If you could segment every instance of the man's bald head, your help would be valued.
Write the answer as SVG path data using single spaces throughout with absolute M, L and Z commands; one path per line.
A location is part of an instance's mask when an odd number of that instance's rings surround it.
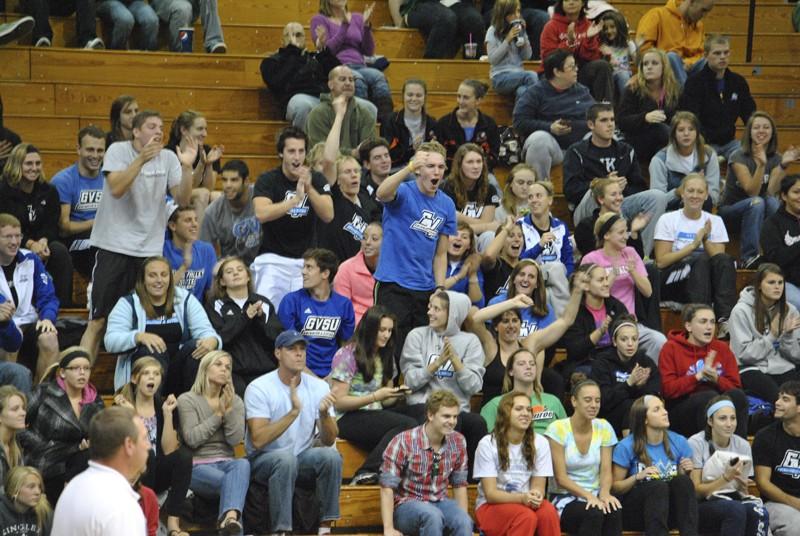
M 355 89 L 355 80 L 352 70 L 346 66 L 337 66 L 329 71 L 328 82 L 328 86 L 330 90 L 332 99 L 338 97 L 339 95 L 343 95 L 349 98 L 353 97 Z
M 305 48 L 305 32 L 303 26 L 297 22 L 290 22 L 283 28 L 283 46 L 294 45 L 301 49 Z

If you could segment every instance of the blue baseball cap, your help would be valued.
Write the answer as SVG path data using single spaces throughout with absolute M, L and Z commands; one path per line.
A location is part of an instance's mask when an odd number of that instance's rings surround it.
M 275 341 L 275 348 L 279 348 L 288 347 L 300 342 L 307 345 L 307 341 L 301 333 L 295 330 L 286 330 L 279 334 Z

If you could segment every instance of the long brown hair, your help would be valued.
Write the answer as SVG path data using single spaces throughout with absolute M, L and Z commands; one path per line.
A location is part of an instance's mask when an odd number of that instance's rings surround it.
M 481 175 L 478 179 L 475 187 L 476 191 L 475 197 L 478 203 L 483 203 L 489 190 L 487 158 L 481 147 L 473 143 L 465 143 L 458 148 L 453 158 L 453 163 L 447 181 L 452 186 L 455 197 L 456 210 L 460 211 L 464 209 L 468 202 L 468 193 L 466 187 L 463 182 L 463 178 L 461 168 L 463 160 L 469 152 L 474 152 L 479 154 L 482 160 L 482 170 Z
M 514 399 L 518 397 L 525 398 L 530 405 L 530 399 L 527 394 L 517 391 L 513 391 L 504 395 L 499 404 L 494 429 L 492 433 L 497 447 L 500 469 L 504 471 L 508 469 L 510 464 L 508 452 L 508 430 L 510 429 L 511 415 Z M 523 436 L 522 445 L 522 453 L 529 471 L 535 467 L 535 434 L 533 424 L 526 429 Z
M 520 0 L 497 0 L 492 10 L 491 24 L 494 28 L 494 32 L 498 39 L 504 39 L 512 27 L 506 20 L 507 16 L 512 15 L 517 11 L 521 9 L 520 4 Z
M 131 372 L 130 380 L 118 390 L 115 394 L 120 394 L 129 402 L 135 406 L 136 402 L 137 381 L 139 376 L 146 368 L 151 366 L 159 368 L 162 376 L 162 385 L 164 377 L 164 370 L 162 365 L 155 357 L 149 356 L 144 356 L 137 359 L 134 363 Z
M 376 305 L 368 309 L 362 317 L 350 342 L 353 347 L 353 353 L 357 369 L 362 374 L 365 384 L 373 380 L 376 370 L 376 363 L 380 361 L 382 368 L 381 386 L 388 385 L 394 374 L 394 358 L 395 342 L 397 338 L 397 321 L 394 315 L 382 306 Z M 381 322 L 387 318 L 393 321 L 392 334 L 385 347 L 376 350 L 377 340 Z
M 228 296 L 227 288 L 222 284 L 222 280 L 225 268 L 233 262 L 240 262 L 244 267 L 248 277 L 248 294 L 253 294 L 253 280 L 251 272 L 246 263 L 239 256 L 232 256 L 222 259 L 219 263 L 212 284 L 211 293 L 211 297 L 215 299 L 223 298 Z
M 633 452 L 646 467 L 651 465 L 652 462 L 647 452 L 647 436 L 646 429 L 647 405 L 646 403 L 647 397 L 651 396 L 663 402 L 661 398 L 655 395 L 645 395 L 635 400 L 631 406 L 629 419 L 630 427 L 630 433 L 634 439 Z M 663 445 L 667 458 L 673 459 L 669 443 L 669 436 L 666 430 L 663 436 Z
M 111 142 L 124 141 L 125 137 L 122 129 L 121 118 L 121 114 L 128 105 L 136 101 L 136 97 L 129 95 L 121 95 L 115 99 L 112 103 L 110 110 L 111 138 Z
M 138 273 L 135 285 L 135 291 L 148 318 L 152 319 L 157 316 L 154 305 L 145 287 L 145 273 L 148 265 L 155 262 L 162 262 L 167 266 L 169 274 L 169 282 L 167 292 L 166 301 L 164 305 L 165 309 L 165 315 L 167 318 L 171 317 L 174 311 L 175 286 L 174 277 L 169 261 L 164 256 L 151 256 L 144 260 Z
M 753 284 L 755 300 L 754 307 L 755 325 L 758 333 L 763 333 L 769 328 L 773 315 L 768 307 L 764 303 L 760 286 L 767 275 L 772 274 L 781 276 L 784 280 L 784 285 L 786 284 L 785 277 L 781 268 L 777 264 L 771 263 L 764 263 L 760 265 L 753 278 Z M 780 315 L 780 325 L 783 326 L 785 319 L 788 314 L 789 310 L 786 300 L 785 286 L 784 290 L 777 302 L 777 314 Z
M 27 410 L 27 399 L 25 394 L 20 391 L 13 385 L 5 385 L 0 388 L 0 412 L 6 408 L 11 398 L 15 396 L 20 398 L 22 402 L 23 408 Z M 11 435 L 8 450 L 9 455 L 7 461 L 9 468 L 13 468 L 23 464 L 22 452 L 16 438 L 16 433 L 14 430 Z
M 744 154 L 752 155 L 752 146 L 751 131 L 754 121 L 759 118 L 766 119 L 770 124 L 772 128 L 772 135 L 767 145 L 765 152 L 767 157 L 774 155 L 778 149 L 778 133 L 776 124 L 774 120 L 768 113 L 761 111 L 755 111 L 750 117 L 747 122 L 741 138 L 741 147 Z
M 536 181 L 537 177 L 534 169 L 529 165 L 525 163 L 519 163 L 512 168 L 506 180 L 501 203 L 507 214 L 519 217 L 520 215 L 517 211 L 517 200 L 513 194 L 512 185 L 517 173 L 524 171 L 528 171 L 532 173 L 534 177 L 534 181 Z
M 514 379 L 511 373 L 517 356 L 525 353 L 530 354 L 536 361 L 536 356 L 531 351 L 526 348 L 519 348 L 510 355 L 507 362 L 503 376 L 502 389 L 504 393 L 513 391 Z M 541 396 L 542 387 L 538 378 L 541 372 L 538 368 L 537 364 L 537 370 L 536 378 L 534 380 L 534 391 L 538 397 Z
M 513 298 L 516 294 L 516 288 L 513 281 L 523 268 L 530 266 L 534 266 L 537 271 L 537 284 L 532 295 L 533 304 L 530 309 L 535 316 L 544 316 L 548 314 L 549 308 L 547 304 L 547 300 L 544 280 L 541 268 L 533 259 L 523 259 L 514 266 L 508 280 L 507 300 Z

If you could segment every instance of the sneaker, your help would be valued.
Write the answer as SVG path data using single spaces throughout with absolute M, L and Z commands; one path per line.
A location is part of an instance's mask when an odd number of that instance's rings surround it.
M 363 472 L 358 474 L 350 481 L 350 485 L 373 485 L 379 483 L 379 477 L 378 473 L 372 472 Z
M 30 34 L 34 26 L 34 20 L 31 16 L 26 16 L 15 21 L 7 23 L 0 24 L 0 46 L 19 40 L 29 34 Z
M 717 322 L 717 337 L 715 338 L 722 340 L 726 340 L 730 337 L 729 333 L 728 322 L 726 319 L 722 319 Z
M 34 46 L 37 47 L 51 47 L 52 45 L 51 41 L 49 38 L 45 37 L 40 37 L 36 42 Z
M 748 270 L 753 270 L 757 269 L 760 264 L 762 259 L 760 255 L 755 256 L 745 260 L 742 264 L 742 268 Z
M 102 39 L 97 37 L 90 40 L 85 44 L 84 49 L 90 49 L 101 50 L 105 49 L 105 45 Z
M 213 54 L 223 54 L 227 52 L 227 47 L 225 43 L 223 42 L 219 42 L 214 45 L 210 48 L 209 52 Z

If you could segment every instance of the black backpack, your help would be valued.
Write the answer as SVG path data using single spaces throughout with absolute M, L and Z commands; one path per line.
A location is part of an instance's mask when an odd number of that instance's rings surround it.
M 510 168 L 514 166 L 522 161 L 522 143 L 519 136 L 511 126 L 500 126 L 499 131 L 500 145 L 499 145 L 497 162 L 499 166 Z

